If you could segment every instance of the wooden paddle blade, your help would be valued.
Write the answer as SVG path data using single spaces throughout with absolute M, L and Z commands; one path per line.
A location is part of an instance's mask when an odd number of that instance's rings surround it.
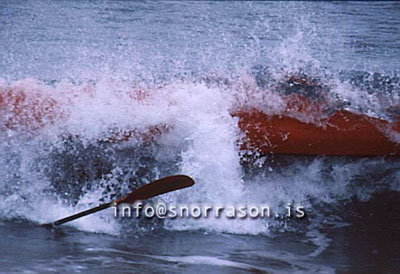
M 194 180 L 188 176 L 184 175 L 175 175 L 173 176 L 165 177 L 145 185 L 137 189 L 127 196 L 115 201 L 117 203 L 133 203 L 140 200 L 144 200 L 159 195 L 176 190 L 185 188 L 194 185 Z

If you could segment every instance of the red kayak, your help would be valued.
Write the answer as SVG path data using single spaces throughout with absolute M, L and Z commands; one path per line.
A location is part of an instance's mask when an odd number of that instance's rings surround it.
M 324 109 L 329 104 L 322 102 L 313 102 L 301 95 L 293 94 L 286 97 L 287 105 L 286 111 L 278 114 L 267 114 L 259 109 L 249 108 L 236 111 L 231 115 L 239 118 L 239 127 L 246 134 L 241 149 L 257 151 L 264 154 L 323 155 L 362 156 L 376 156 L 385 155 L 400 156 L 400 144 L 394 140 L 400 133 L 400 121 L 391 122 L 343 110 L 339 110 L 330 115 L 324 115 Z M 23 90 L 6 88 L 0 91 L 0 110 L 8 115 L 3 117 L 3 126 L 9 129 L 34 130 L 46 124 L 52 123 L 66 115 L 56 100 L 38 94 L 27 96 Z M 138 132 L 134 130 L 112 132 L 109 138 L 100 141 L 121 142 L 132 138 L 143 137 L 149 141 L 169 130 L 167 125 L 155 125 L 144 132 Z M 306 114 L 313 122 L 301 119 Z

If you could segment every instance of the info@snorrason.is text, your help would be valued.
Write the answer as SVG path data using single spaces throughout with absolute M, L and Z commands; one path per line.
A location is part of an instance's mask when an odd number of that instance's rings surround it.
M 293 205 L 289 203 L 278 210 L 272 210 L 271 206 L 265 205 L 192 205 L 170 205 L 162 202 L 155 204 L 145 204 L 141 201 L 131 205 L 127 204 L 123 204 L 113 207 L 114 211 L 114 217 L 116 218 L 120 217 L 127 218 L 144 216 L 148 218 L 152 218 L 155 217 L 160 219 L 169 218 L 192 218 L 196 219 L 213 217 L 218 218 L 224 217 L 230 219 L 240 218 L 238 219 L 251 218 L 255 219 L 260 218 L 294 218 L 301 219 L 305 217 L 306 215 L 305 207 L 300 205 Z

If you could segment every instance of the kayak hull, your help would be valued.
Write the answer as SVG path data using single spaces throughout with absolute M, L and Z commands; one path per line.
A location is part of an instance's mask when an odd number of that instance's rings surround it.
M 320 119 L 318 125 L 311 123 L 307 123 L 297 118 L 305 115 L 310 118 L 323 117 L 329 104 L 323 101 L 318 103 L 312 101 L 301 95 L 293 94 L 282 98 L 286 101 L 286 110 L 279 115 L 269 115 L 257 109 L 238 110 L 230 115 L 239 118 L 239 127 L 245 136 L 241 148 L 245 150 L 257 151 L 263 154 L 326 155 L 357 156 L 376 156 L 385 155 L 400 156 L 399 138 L 400 134 L 400 121 L 391 122 L 343 110 L 337 111 L 328 118 Z M 38 93 L 28 94 L 22 89 L 5 88 L 4 90 L 0 89 L 0 112 L 5 113 L 0 122 L 0 129 L 23 131 L 23 130 L 32 131 L 43 127 L 69 115 L 62 107 L 55 98 Z M 98 141 L 113 142 L 120 142 L 139 138 L 145 141 L 153 141 L 158 136 L 168 131 L 169 125 L 159 124 L 150 127 L 144 131 L 130 129 L 111 131 L 110 135 Z M 135 98 L 140 101 L 143 96 Z
M 400 133 L 400 123 L 390 123 L 386 121 L 361 115 L 346 111 L 338 111 L 324 122 L 324 126 L 318 126 L 314 124 L 302 122 L 294 118 L 282 115 L 268 115 L 261 111 L 253 109 L 249 111 L 241 111 L 232 115 L 239 117 L 239 127 L 245 134 L 245 138 L 241 149 L 256 150 L 263 154 L 272 154 L 320 155 L 361 156 L 374 156 L 387 155 L 400 156 L 400 148 L 398 144 L 389 138 L 390 134 L 385 132 Z

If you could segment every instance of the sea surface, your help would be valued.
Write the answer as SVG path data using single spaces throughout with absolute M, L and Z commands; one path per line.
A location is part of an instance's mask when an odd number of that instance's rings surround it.
M 400 269 L 400 160 L 393 157 L 318 157 L 263 155 L 241 149 L 242 132 L 231 113 L 241 107 L 255 107 L 269 114 L 282 114 L 282 97 L 293 93 L 314 96 L 313 90 L 301 85 L 289 85 L 290 77 L 312 79 L 328 94 L 331 110 L 344 109 L 391 121 L 400 118 L 400 2 L 346 2 L 134 1 L 98 1 L 2 0 L 0 4 L 0 93 L 18 94 L 12 104 L 0 97 L 0 273 L 336 273 L 398 273 Z M 114 209 L 108 209 L 52 229 L 42 225 L 126 195 L 138 187 L 159 178 L 174 174 L 187 174 L 197 182 L 193 187 L 163 195 L 151 200 L 149 204 L 229 206 L 250 205 L 267 205 L 275 212 L 270 218 L 186 217 L 179 218 L 114 217 Z M 284 217 L 288 205 L 293 209 L 302 207 L 305 217 Z M 400 142 L 400 136 L 394 134 L 393 140 Z

